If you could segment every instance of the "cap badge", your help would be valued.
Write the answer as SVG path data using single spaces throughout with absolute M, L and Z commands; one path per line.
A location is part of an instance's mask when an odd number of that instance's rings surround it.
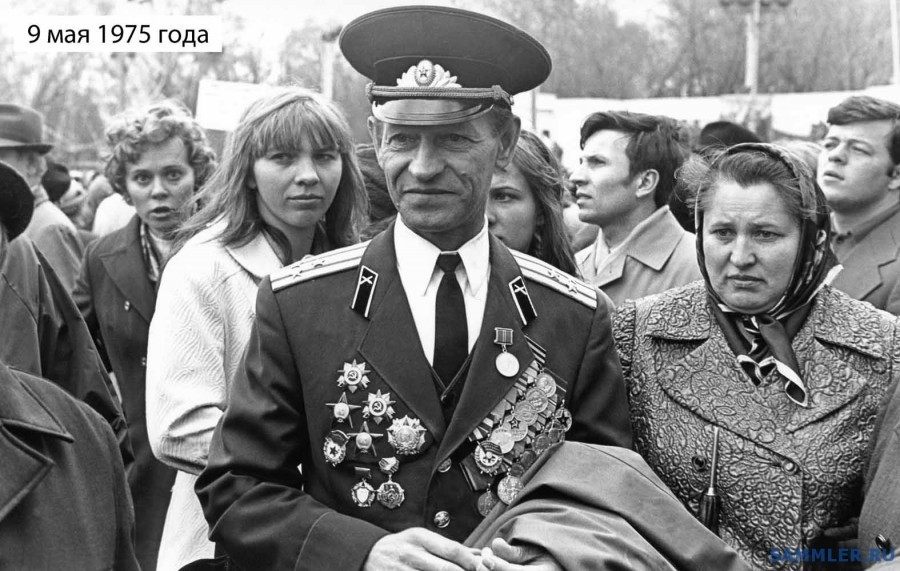
M 397 87 L 437 87 L 458 88 L 463 87 L 455 81 L 457 81 L 457 77 L 453 75 L 438 64 L 433 64 L 429 59 L 423 59 L 415 66 L 411 66 L 397 81 Z

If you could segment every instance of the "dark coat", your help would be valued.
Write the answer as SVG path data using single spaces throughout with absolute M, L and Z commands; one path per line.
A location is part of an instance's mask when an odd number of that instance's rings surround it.
M 134 518 L 122 462 L 113 433 L 101 417 L 84 404 L 76 401 L 47 381 L 9 368 L 0 361 L 0 517 L 0 569 L 20 570 L 45 569 L 139 570 L 133 547 Z
M 175 477 L 175 470 L 166 466 L 154 457 L 148 441 L 145 412 L 145 386 L 148 333 L 155 305 L 156 295 L 144 266 L 139 233 L 140 220 L 136 215 L 126 227 L 97 240 L 88 248 L 73 297 L 101 351 L 105 353 L 117 379 L 135 458 L 134 464 L 127 476 L 134 503 L 137 526 L 136 547 L 141 566 L 146 569 L 155 569 L 160 540 Z
M 127 466 L 133 460 L 124 416 L 108 375 L 80 312 L 43 255 L 26 235 L 22 235 L 11 241 L 0 267 L 0 360 L 20 370 L 49 379 L 78 399 L 88 404 L 109 422 L 119 440 L 123 458 Z
M 610 303 L 601 293 L 595 299 L 595 310 L 520 269 L 520 262 L 497 239 L 490 238 L 491 268 L 482 330 L 472 352 L 469 374 L 454 415 L 447 425 L 396 266 L 392 227 L 365 246 L 337 251 L 322 257 L 327 264 L 348 256 L 343 268 L 273 291 L 272 283 L 318 263 L 316 259 L 279 271 L 260 285 L 256 319 L 243 368 L 233 382 L 228 407 L 213 438 L 207 467 L 196 484 L 212 536 L 242 567 L 271 569 L 360 569 L 373 544 L 386 534 L 420 526 L 460 542 L 482 521 L 475 507 L 478 496 L 466 482 L 457 453 L 468 445 L 467 438 L 516 385 L 518 379 L 502 377 L 494 365 L 501 348 L 494 344 L 495 326 L 513 329 L 513 342 L 508 349 L 523 367 L 535 359 L 535 351 L 524 335 L 547 351 L 545 366 L 567 390 L 565 403 L 575 419 L 567 439 L 630 447 L 631 441 L 620 371 L 610 335 Z M 375 489 L 387 479 L 379 472 L 378 459 L 366 453 L 355 457 L 352 441 L 345 460 L 334 468 L 324 460 L 323 445 L 334 424 L 332 410 L 327 404 L 336 402 L 343 391 L 336 382 L 343 365 L 355 360 L 367 366 L 368 387 L 347 395 L 352 405 L 364 404 L 369 393 L 390 392 L 395 422 L 407 416 L 420 420 L 424 429 L 422 446 L 413 456 L 398 456 L 401 467 L 393 479 L 406 490 L 404 503 L 392 511 L 377 503 L 369 507 L 357 507 L 350 495 L 360 469 L 371 469 Z M 367 318 L 349 307 L 365 270 L 378 273 Z M 537 316 L 524 325 L 508 284 L 523 274 Z M 385 435 L 374 443 L 380 457 L 396 455 Z M 369 418 L 370 431 L 385 434 L 392 421 L 376 424 Z M 363 419 L 358 409 L 353 415 L 355 431 Z M 594 292 L 579 282 L 568 282 L 574 292 L 577 287 Z M 527 257 L 522 263 L 541 263 Z
M 775 564 L 768 560 L 770 549 L 836 547 L 836 540 L 853 540 L 853 536 L 828 538 L 823 530 L 846 527 L 860 512 L 867 451 L 879 406 L 888 388 L 900 375 L 900 321 L 826 285 L 818 294 L 806 320 L 791 342 L 809 393 L 809 408 L 797 406 L 788 399 L 778 378 L 770 374 L 757 388 L 737 362 L 709 308 L 704 282 L 697 283 L 622 305 L 615 317 L 615 335 L 628 391 L 636 448 L 669 488 L 697 514 L 697 500 L 709 485 L 714 427 L 719 427 L 718 491 L 721 501 L 719 524 L 721 537 L 755 567 L 766 568 Z M 781 569 L 811 568 L 810 562 L 783 563 Z
M 750 567 L 728 546 L 693 517 L 636 452 L 622 448 L 566 442 L 541 457 L 523 478 L 525 486 L 509 507 L 499 504 L 465 542 L 476 548 L 487 547 L 494 538 L 501 537 L 512 544 L 538 545 L 547 552 L 566 570 L 578 571 L 586 569 L 627 569 L 634 571 L 749 571 Z

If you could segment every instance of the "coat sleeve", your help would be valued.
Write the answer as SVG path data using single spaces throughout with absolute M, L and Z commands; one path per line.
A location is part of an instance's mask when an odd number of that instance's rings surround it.
M 613 305 L 605 294 L 598 292 L 598 306 L 594 313 L 583 362 L 570 398 L 573 417 L 573 426 L 567 435 L 568 439 L 594 444 L 609 445 L 629 448 L 633 445 L 622 372 L 613 341 L 610 317 Z
M 161 461 L 177 469 L 196 475 L 205 467 L 211 437 L 224 409 L 227 396 L 225 362 L 226 338 L 225 311 L 217 288 L 221 286 L 214 270 L 203 272 L 196 268 L 197 259 L 188 250 L 182 250 L 169 261 L 162 276 L 155 310 L 149 331 L 146 384 L 146 415 L 149 441 L 154 454 Z
M 197 492 L 210 528 L 210 535 L 241 567 L 276 570 L 313 569 L 360 569 L 373 544 L 389 532 L 367 522 L 338 513 L 304 492 L 303 470 L 309 470 L 312 466 L 299 466 L 310 457 L 310 443 L 300 378 L 293 359 L 281 313 L 267 277 L 260 286 L 257 304 L 257 315 L 243 363 L 231 385 L 228 407 L 213 437 L 208 463 L 197 483 Z
M 83 248 L 81 241 L 74 229 L 60 224 L 52 224 L 38 231 L 34 236 L 34 241 L 42 253 L 46 256 L 67 292 L 71 293 L 74 289 L 76 280 L 78 276 L 82 260 Z

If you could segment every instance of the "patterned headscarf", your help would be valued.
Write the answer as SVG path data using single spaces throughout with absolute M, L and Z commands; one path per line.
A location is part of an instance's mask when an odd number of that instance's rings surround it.
M 712 310 L 741 366 L 755 384 L 760 384 L 765 376 L 775 370 L 783 380 L 785 393 L 795 404 L 808 407 L 808 392 L 801 376 L 798 362 L 791 346 L 791 341 L 806 319 L 813 301 L 820 289 L 833 278 L 836 260 L 830 246 L 832 229 L 824 195 L 808 168 L 788 151 L 775 145 L 760 143 L 746 143 L 730 147 L 715 159 L 710 168 L 715 174 L 725 157 L 746 152 L 762 153 L 784 164 L 796 179 L 797 186 L 793 190 L 799 194 L 803 212 L 815 212 L 814 217 L 804 217 L 800 223 L 800 244 L 789 284 L 780 300 L 768 312 L 752 315 L 741 314 L 728 306 L 713 289 L 706 268 L 703 247 L 703 211 L 697 207 L 695 214 L 698 258 L 701 271 L 706 284 Z

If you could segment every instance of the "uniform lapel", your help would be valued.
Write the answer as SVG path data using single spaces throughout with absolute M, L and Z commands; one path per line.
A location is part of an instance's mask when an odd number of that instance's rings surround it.
M 438 458 L 442 459 L 453 452 L 490 412 L 514 385 L 517 378 L 535 358 L 525 339 L 519 314 L 509 288 L 509 283 L 521 275 L 515 260 L 506 248 L 492 235 L 490 241 L 491 271 L 489 280 L 485 311 L 480 334 L 474 346 L 467 379 L 457 407 L 438 452 Z M 506 348 L 519 361 L 519 372 L 511 378 L 501 376 L 494 363 L 502 348 L 493 343 L 496 326 L 513 330 L 513 343 Z
M 397 398 L 402 400 L 418 417 L 436 439 L 440 439 L 446 428 L 437 394 L 432 379 L 430 366 L 424 354 L 404 289 L 397 270 L 392 224 L 388 229 L 374 239 L 362 257 L 361 264 L 377 273 L 378 279 L 372 299 L 369 324 L 357 350 L 366 362 L 394 391 Z
M 106 271 L 110 278 L 123 295 L 145 320 L 149 323 L 152 319 L 156 296 L 143 263 L 143 254 L 141 250 L 139 228 L 140 220 L 136 215 L 127 226 L 125 232 L 128 239 L 108 252 L 99 254 L 100 259 Z

